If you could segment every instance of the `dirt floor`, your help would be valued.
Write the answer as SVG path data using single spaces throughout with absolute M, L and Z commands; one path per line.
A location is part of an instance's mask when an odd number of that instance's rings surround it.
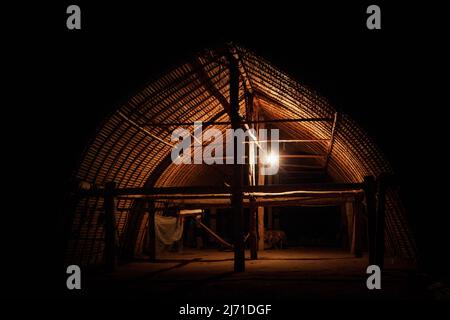
M 284 249 L 259 252 L 258 260 L 249 260 L 249 252 L 247 252 L 246 273 L 233 273 L 233 253 L 214 250 L 186 250 L 182 253 L 172 253 L 161 256 L 157 262 L 151 263 L 144 259 L 120 267 L 113 274 L 92 276 L 83 284 L 88 296 L 97 297 L 136 297 L 140 298 L 155 297 L 162 299 L 173 299 L 187 301 L 222 301 L 227 300 L 242 301 L 251 300 L 266 301 L 308 299 L 407 299 L 430 299 L 429 293 L 425 289 L 424 284 L 411 267 L 403 261 L 386 258 L 386 267 L 382 274 L 382 290 L 368 290 L 366 286 L 366 268 L 368 264 L 367 257 L 357 258 L 344 251 L 324 249 Z

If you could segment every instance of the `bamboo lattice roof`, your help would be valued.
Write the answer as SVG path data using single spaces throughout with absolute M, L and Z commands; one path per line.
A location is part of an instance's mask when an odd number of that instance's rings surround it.
M 144 187 L 222 185 L 228 174 L 227 168 L 205 165 L 175 165 L 170 162 L 170 135 L 174 128 L 154 126 L 155 123 L 207 121 L 229 121 L 225 106 L 229 98 L 229 73 L 222 50 L 205 50 L 149 84 L 113 113 L 103 122 L 87 147 L 74 174 L 74 179 L 100 185 L 113 180 L 119 188 Z M 241 114 L 245 114 L 244 88 L 253 92 L 256 104 L 266 119 L 305 118 L 333 118 L 336 111 L 325 98 L 245 48 L 232 46 L 232 50 L 238 58 L 241 73 L 239 98 Z M 327 168 L 328 175 L 334 182 L 361 182 L 365 176 L 386 172 L 391 173 L 392 169 L 380 150 L 359 126 L 349 116 L 342 114 L 339 118 Z M 67 254 L 67 260 L 86 265 L 101 262 L 103 249 L 103 201 L 101 197 L 87 197 L 77 201 L 71 223 L 71 233 Z M 387 194 L 386 217 L 386 244 L 394 253 L 407 257 L 414 257 L 414 245 L 405 216 L 404 208 L 396 192 L 392 191 Z M 332 122 L 285 122 L 275 124 L 285 136 L 294 139 L 329 139 Z M 119 243 L 130 223 L 130 213 L 136 206 L 135 199 L 118 199 L 117 204 L 117 220 Z M 298 144 L 299 151 L 310 153 L 327 153 L 327 143 Z M 135 227 L 139 229 L 137 247 L 141 247 L 146 223 L 145 218 Z M 214 125 L 224 131 L 228 125 Z

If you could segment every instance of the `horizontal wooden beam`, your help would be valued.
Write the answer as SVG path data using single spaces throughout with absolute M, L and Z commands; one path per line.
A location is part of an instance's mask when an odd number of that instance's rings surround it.
M 326 157 L 326 155 L 314 154 L 280 154 L 279 153 L 278 158 L 283 159 L 321 159 Z M 218 159 L 226 160 L 229 159 L 234 159 L 233 156 L 224 156 L 222 157 L 212 157 L 214 158 L 206 157 L 202 159 L 205 160 L 210 160 L 212 161 Z M 247 156 L 242 156 L 241 158 L 242 160 L 250 158 Z M 257 155 L 254 158 L 258 159 L 263 157 L 262 156 L 258 155 Z
M 223 186 L 186 186 L 182 187 L 166 187 L 134 188 L 118 188 L 114 190 L 114 196 L 132 196 L 165 195 L 175 197 L 180 197 L 192 195 L 206 197 L 209 195 L 214 195 L 218 197 L 228 197 L 232 192 L 231 187 Z M 243 186 L 243 193 L 268 193 L 293 192 L 322 191 L 348 191 L 363 190 L 363 183 L 326 183 L 313 183 L 291 184 L 266 185 L 256 186 Z M 93 190 L 86 190 L 82 192 L 82 195 L 91 196 L 104 196 L 104 190 L 102 189 Z
M 297 191 L 275 192 L 270 193 L 266 192 L 244 192 L 244 198 L 249 199 L 253 197 L 272 199 L 283 197 L 288 199 L 293 198 L 312 198 L 316 199 L 325 198 L 331 196 L 338 197 L 349 196 L 347 195 L 353 196 L 358 194 L 362 194 L 362 190 L 347 190 L 343 191 Z M 231 196 L 231 193 L 220 193 L 198 194 L 183 194 L 145 194 L 147 195 L 140 194 L 124 195 L 116 197 L 120 200 L 126 200 L 140 198 L 171 200 L 190 200 L 194 199 L 199 201 L 211 199 L 217 199 L 218 201 L 229 200 Z
M 317 195 L 306 197 L 299 197 L 297 194 L 292 197 L 286 196 L 279 196 L 270 198 L 244 195 L 243 204 L 244 207 L 250 207 L 253 200 L 257 206 L 265 207 L 294 206 L 334 206 L 342 204 L 349 201 L 361 200 L 363 196 L 363 193 L 338 192 L 323 194 L 317 197 Z M 174 206 L 181 208 L 193 208 L 197 209 L 218 208 L 231 208 L 231 199 L 210 197 L 211 198 L 199 198 L 165 199 L 157 199 L 156 201 L 163 203 L 169 203 Z
M 170 147 L 174 147 L 174 144 L 159 137 L 140 125 L 135 122 L 129 118 L 123 113 L 120 111 L 118 111 L 118 115 L 119 115 L 125 120 L 138 129 L 143 132 L 148 136 Z
M 311 159 L 322 158 L 326 157 L 326 155 L 310 154 L 304 154 L 294 155 L 296 154 L 284 155 L 280 154 L 279 157 L 280 158 L 288 158 L 286 159 L 293 158 L 297 158 L 302 159 L 300 158 Z
M 273 142 L 282 143 L 322 143 L 327 142 L 331 139 L 280 139 L 276 140 L 274 139 L 272 140 L 258 140 L 259 143 L 275 143 Z M 254 142 L 250 141 L 245 141 L 244 143 L 245 143 L 249 144 Z
M 276 119 L 253 120 L 251 121 L 240 121 L 240 125 L 249 124 L 272 123 L 297 122 L 329 122 L 333 121 L 333 118 L 324 117 L 322 118 L 298 118 Z M 163 122 L 157 123 L 147 123 L 146 126 L 153 127 L 165 127 L 170 126 L 168 127 L 179 126 L 194 126 L 194 121 L 190 122 L 173 122 L 167 123 Z M 231 125 L 231 121 L 204 121 L 201 125 Z

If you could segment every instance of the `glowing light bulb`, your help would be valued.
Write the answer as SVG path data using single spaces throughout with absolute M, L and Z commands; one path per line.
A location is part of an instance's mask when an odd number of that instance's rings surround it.
M 274 153 L 269 153 L 264 157 L 263 162 L 264 164 L 272 166 L 276 165 L 278 163 L 279 159 L 278 155 Z

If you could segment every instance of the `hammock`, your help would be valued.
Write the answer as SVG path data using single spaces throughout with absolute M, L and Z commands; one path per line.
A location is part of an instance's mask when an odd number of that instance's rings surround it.
M 226 247 L 230 249 L 233 249 L 233 245 L 229 243 L 222 238 L 200 221 L 200 219 L 196 219 L 197 223 L 206 230 L 207 233 L 214 239 Z
M 201 222 L 199 218 L 196 218 L 197 223 L 206 230 L 207 233 L 214 239 L 226 247 L 230 249 L 232 249 L 234 248 L 232 244 L 229 243 L 218 235 L 212 230 L 204 224 Z M 249 237 L 249 233 L 247 233 L 247 234 L 244 238 L 244 243 L 246 242 Z

